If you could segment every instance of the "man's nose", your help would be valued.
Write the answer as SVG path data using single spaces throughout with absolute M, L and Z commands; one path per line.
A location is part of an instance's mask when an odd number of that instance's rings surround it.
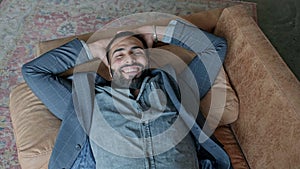
M 134 56 L 133 52 L 129 51 L 126 55 L 126 63 L 135 63 L 136 61 L 136 57 Z

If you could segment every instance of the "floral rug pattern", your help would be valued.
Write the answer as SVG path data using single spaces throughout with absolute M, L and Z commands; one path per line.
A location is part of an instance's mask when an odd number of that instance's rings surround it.
M 151 11 L 180 15 L 192 13 L 214 8 L 225 7 L 242 3 L 237 1 L 217 0 L 123 0 L 91 0 L 87 1 L 83 0 L 41 0 L 37 1 L 33 0 L 24 1 L 14 0 L 2 0 L 0 3 L 0 37 L 1 41 L 0 46 L 0 136 L 0 168 L 7 169 L 20 168 L 18 161 L 16 146 L 9 110 L 9 93 L 15 86 L 23 81 L 20 68 L 26 62 L 36 57 L 36 49 L 35 45 L 37 42 L 96 31 L 108 22 L 120 17 L 135 13 L 146 12 L 153 12 Z M 250 12 L 256 15 L 256 6 L 252 3 L 246 3 Z

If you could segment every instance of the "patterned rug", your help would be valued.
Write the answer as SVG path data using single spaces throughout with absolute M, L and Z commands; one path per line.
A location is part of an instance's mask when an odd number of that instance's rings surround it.
M 0 136 L 0 169 L 7 169 L 20 168 L 18 161 L 14 136 L 9 110 L 9 93 L 18 83 L 23 82 L 20 68 L 26 62 L 34 58 L 36 51 L 35 45 L 37 42 L 96 31 L 111 20 L 130 14 L 151 11 L 182 15 L 214 8 L 225 7 L 243 3 L 247 6 L 251 14 L 256 18 L 256 4 L 252 3 L 246 3 L 238 1 L 216 0 L 122 0 L 92 0 L 88 1 L 80 0 L 42 0 L 38 1 L 32 0 L 23 1 L 15 0 L 0 0 L 0 37 L 1 41 L 0 46 Z

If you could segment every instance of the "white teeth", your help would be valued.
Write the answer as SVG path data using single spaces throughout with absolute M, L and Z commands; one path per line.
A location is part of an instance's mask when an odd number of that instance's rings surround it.
M 140 69 L 136 68 L 125 68 L 122 70 L 126 73 L 136 72 Z

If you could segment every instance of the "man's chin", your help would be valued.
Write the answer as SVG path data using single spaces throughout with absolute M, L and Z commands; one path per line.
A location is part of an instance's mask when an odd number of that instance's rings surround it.
M 131 78 L 130 77 L 128 78 L 122 77 L 124 78 L 117 78 L 112 80 L 112 87 L 119 88 L 127 88 L 125 89 L 134 88 L 138 88 L 141 80 L 143 80 L 138 77 L 135 76 Z
M 116 77 L 112 79 L 112 87 L 119 88 L 129 88 L 133 80 L 133 78 L 118 77 L 117 79 Z
M 113 75 L 112 83 L 112 87 L 121 88 L 125 88 L 138 89 L 140 87 L 142 80 L 143 82 L 143 76 L 141 75 L 145 74 L 145 70 L 139 72 L 131 74 L 127 74 L 124 72 L 120 71 L 117 73 L 113 71 L 111 72 L 115 73 Z

